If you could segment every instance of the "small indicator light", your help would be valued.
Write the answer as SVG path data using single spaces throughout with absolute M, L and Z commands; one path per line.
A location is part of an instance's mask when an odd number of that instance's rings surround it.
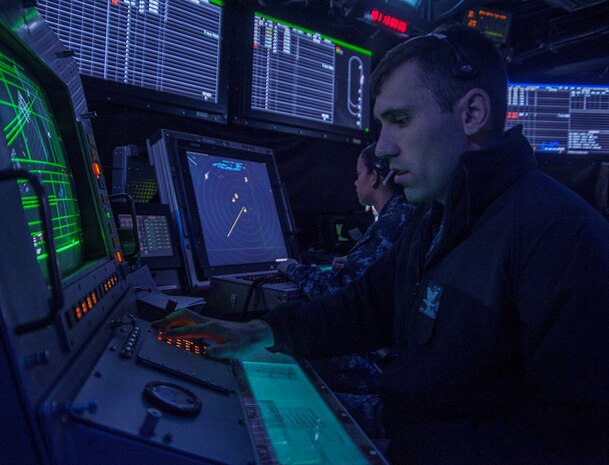
M 97 179 L 100 179 L 102 174 L 101 165 L 96 161 L 95 160 L 92 164 L 93 171 Z

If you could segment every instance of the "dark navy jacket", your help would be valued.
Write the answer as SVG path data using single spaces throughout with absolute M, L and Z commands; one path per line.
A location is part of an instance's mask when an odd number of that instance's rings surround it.
M 389 457 L 394 464 L 596 464 L 609 462 L 609 224 L 585 202 L 569 190 L 537 170 L 531 147 L 517 128 L 508 132 L 500 145 L 463 155 L 444 209 L 439 206 L 417 208 L 398 244 L 384 257 L 372 265 L 362 277 L 337 294 L 273 312 L 264 318 L 273 328 L 277 350 L 308 357 L 327 356 L 397 344 L 402 352 L 382 373 L 381 397 L 385 405 L 384 424 L 390 438 Z M 432 241 L 438 230 L 442 232 L 431 251 Z
M 329 293 L 334 293 L 339 289 L 345 286 L 358 277 L 376 260 L 392 247 L 399 237 L 412 209 L 402 194 L 396 194 L 390 198 L 382 209 L 376 221 L 369 226 L 363 236 L 350 251 L 347 256 L 347 262 L 343 268 L 337 272 L 322 269 L 318 267 L 299 264 L 293 264 L 288 267 L 287 276 L 303 290 L 307 296 L 314 297 Z

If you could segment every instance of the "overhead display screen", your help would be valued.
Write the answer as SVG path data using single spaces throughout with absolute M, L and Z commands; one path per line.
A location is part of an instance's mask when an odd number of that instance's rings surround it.
M 64 44 L 74 52 L 81 74 L 105 80 L 190 98 L 195 102 L 213 104 L 219 104 L 220 49 L 222 2 L 214 0 L 38 0 L 37 7 L 43 17 Z
M 511 83 L 508 89 L 507 129 L 522 123 L 524 134 L 537 152 L 552 154 L 587 155 L 609 155 L 609 87 L 555 84 L 525 84 Z
M 328 130 L 337 129 L 368 132 L 370 124 L 369 78 L 371 63 L 371 51 L 332 38 L 311 30 L 256 12 L 254 16 L 254 26 L 252 42 L 252 54 L 250 109 L 266 120 Z
M 507 12 L 485 8 L 476 8 L 467 10 L 465 20 L 465 25 L 469 28 L 477 29 L 493 41 L 503 44 L 507 42 L 511 17 L 511 13 Z

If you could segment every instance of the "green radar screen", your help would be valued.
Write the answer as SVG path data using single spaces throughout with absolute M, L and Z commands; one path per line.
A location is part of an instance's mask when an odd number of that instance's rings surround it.
M 0 46 L 0 123 L 2 127 L 0 139 L 0 166 L 25 170 L 37 175 L 44 185 L 50 205 L 55 246 L 59 261 L 59 267 L 63 277 L 73 272 L 82 264 L 82 229 L 80 221 L 79 208 L 75 193 L 74 179 L 67 162 L 64 147 L 46 97 L 39 85 L 23 66 Z M 18 185 L 37 259 L 46 275 L 47 245 L 43 237 L 37 198 L 33 189 L 27 181 L 18 180 Z

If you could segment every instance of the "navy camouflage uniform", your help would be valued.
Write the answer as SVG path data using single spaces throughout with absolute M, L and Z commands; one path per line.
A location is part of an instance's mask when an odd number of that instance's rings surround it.
M 410 215 L 412 207 L 406 200 L 403 194 L 395 194 L 382 209 L 377 219 L 366 231 L 364 235 L 349 252 L 345 266 L 337 272 L 321 269 L 317 267 L 298 264 L 293 264 L 288 267 L 286 273 L 290 280 L 297 284 L 309 297 L 315 297 L 329 293 L 333 294 L 363 274 L 367 268 L 393 246 L 400 236 Z M 377 367 L 371 354 L 362 353 L 323 360 L 316 360 L 311 362 L 317 372 L 328 385 L 361 427 L 371 438 L 382 438 L 383 432 L 380 420 L 382 406 L 378 394 L 380 371 Z
M 334 293 L 360 276 L 372 263 L 383 255 L 397 241 L 403 230 L 412 208 L 407 202 L 403 194 L 394 194 L 382 209 L 377 219 L 366 231 L 364 235 L 356 244 L 347 255 L 347 261 L 344 267 L 336 273 L 330 270 L 323 270 L 315 266 L 310 266 L 299 264 L 291 264 L 286 271 L 287 277 L 299 286 L 308 297 L 315 297 L 330 293 Z

